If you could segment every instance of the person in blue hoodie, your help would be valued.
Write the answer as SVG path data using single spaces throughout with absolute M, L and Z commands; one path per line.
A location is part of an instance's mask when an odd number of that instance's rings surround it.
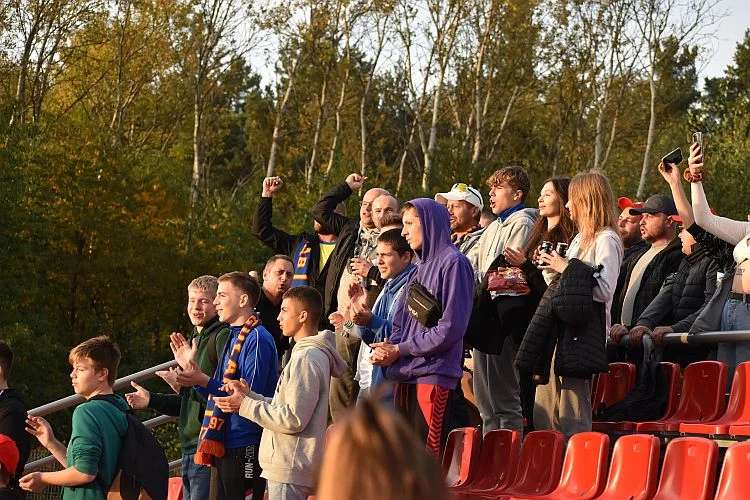
M 260 426 L 234 413 L 224 414 L 215 404 L 212 398 L 227 395 L 220 387 L 231 380 L 245 380 L 252 391 L 269 398 L 273 396 L 279 375 L 277 351 L 273 337 L 262 325 L 254 310 L 261 292 L 260 286 L 255 278 L 244 272 L 230 272 L 219 277 L 216 298 L 214 303 L 221 322 L 229 324 L 231 332 L 213 378 L 201 372 L 195 362 L 196 345 L 190 345 L 179 332 L 171 335 L 171 346 L 176 360 L 184 371 L 177 375 L 177 382 L 183 386 L 193 386 L 197 392 L 207 399 L 206 413 L 199 436 L 198 450 L 195 456 L 196 463 L 212 466 L 210 500 L 262 500 L 265 489 L 265 480 L 260 477 L 262 471 L 258 462 L 258 451 L 262 430 Z
M 391 336 L 383 342 L 372 344 L 375 350 L 371 358 L 373 365 L 387 366 L 386 377 L 396 382 L 394 402 L 397 410 L 403 414 L 426 443 L 428 451 L 439 457 L 451 426 L 449 421 L 457 385 L 462 376 L 463 339 L 472 309 L 474 273 L 469 261 L 451 242 L 450 219 L 447 209 L 434 200 L 419 198 L 406 203 L 403 210 L 403 235 L 418 257 L 416 267 L 408 280 L 394 316 Z M 419 284 L 434 298 L 439 310 L 439 318 L 434 326 L 427 320 L 428 327 L 421 323 L 406 306 L 409 296 L 418 289 Z
M 359 385 L 358 401 L 375 392 L 385 379 L 385 370 L 381 367 L 373 366 L 370 360 L 373 350 L 369 345 L 373 343 L 380 343 L 390 336 L 394 316 L 407 279 L 415 267 L 412 263 L 414 253 L 399 229 L 392 229 L 384 232 L 379 236 L 376 249 L 377 265 L 380 277 L 386 281 L 371 311 L 364 302 L 365 292 L 360 286 L 354 284 L 352 298 L 353 320 L 357 326 L 355 332 L 362 340 L 363 344 L 360 349 L 355 379 Z

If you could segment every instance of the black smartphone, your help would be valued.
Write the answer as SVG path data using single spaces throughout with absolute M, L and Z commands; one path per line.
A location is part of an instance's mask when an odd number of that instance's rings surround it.
M 662 159 L 662 163 L 666 172 L 671 171 L 671 165 L 674 164 L 676 165 L 682 162 L 683 158 L 682 153 L 680 148 L 676 148 L 676 149 L 666 155 Z

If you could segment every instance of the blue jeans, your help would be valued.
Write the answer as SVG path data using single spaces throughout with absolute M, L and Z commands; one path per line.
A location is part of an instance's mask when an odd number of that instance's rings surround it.
M 750 341 L 727 343 L 721 343 L 718 345 L 717 360 L 726 362 L 728 366 L 727 392 L 731 390 L 731 386 L 735 370 L 738 364 L 746 361 L 750 361 Z M 750 305 L 734 299 L 730 299 L 726 301 L 722 314 L 721 327 L 721 331 L 750 330 Z
M 183 454 L 182 459 L 183 500 L 205 500 L 209 498 L 211 472 L 211 468 L 207 466 L 195 464 L 194 459 L 194 454 Z
M 288 483 L 280 483 L 268 480 L 267 482 L 268 494 L 268 500 L 307 500 L 308 496 L 312 494 L 312 488 L 302 486 Z

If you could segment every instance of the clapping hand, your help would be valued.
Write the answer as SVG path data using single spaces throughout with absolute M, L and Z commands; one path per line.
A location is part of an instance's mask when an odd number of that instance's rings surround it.
M 228 396 L 220 397 L 213 397 L 216 404 L 224 413 L 237 413 L 239 410 L 244 399 L 250 392 L 250 389 L 245 379 L 238 380 L 231 380 L 222 386 L 222 390 L 228 394 Z
M 197 350 L 197 344 L 196 339 L 193 339 L 192 345 L 188 343 L 182 334 L 177 332 L 173 332 L 170 337 L 170 347 L 173 353 L 175 359 L 182 369 L 186 370 L 190 363 L 195 361 Z

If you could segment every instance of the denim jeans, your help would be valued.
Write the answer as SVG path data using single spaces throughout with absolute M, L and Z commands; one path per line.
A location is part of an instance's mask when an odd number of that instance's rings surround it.
M 312 494 L 312 488 L 302 486 L 288 483 L 282 483 L 271 481 L 267 481 L 268 495 L 268 500 L 307 500 L 308 496 Z
M 726 301 L 722 314 L 721 327 L 721 331 L 750 330 L 750 305 L 738 300 L 730 299 Z M 750 361 L 750 341 L 743 342 L 723 343 L 718 344 L 717 360 L 726 362 L 728 366 L 727 392 L 730 390 L 735 370 L 737 365 L 746 361 Z
M 194 459 L 194 454 L 183 454 L 182 459 L 183 500 L 205 500 L 209 498 L 211 472 L 211 468 L 207 466 L 195 464 Z

